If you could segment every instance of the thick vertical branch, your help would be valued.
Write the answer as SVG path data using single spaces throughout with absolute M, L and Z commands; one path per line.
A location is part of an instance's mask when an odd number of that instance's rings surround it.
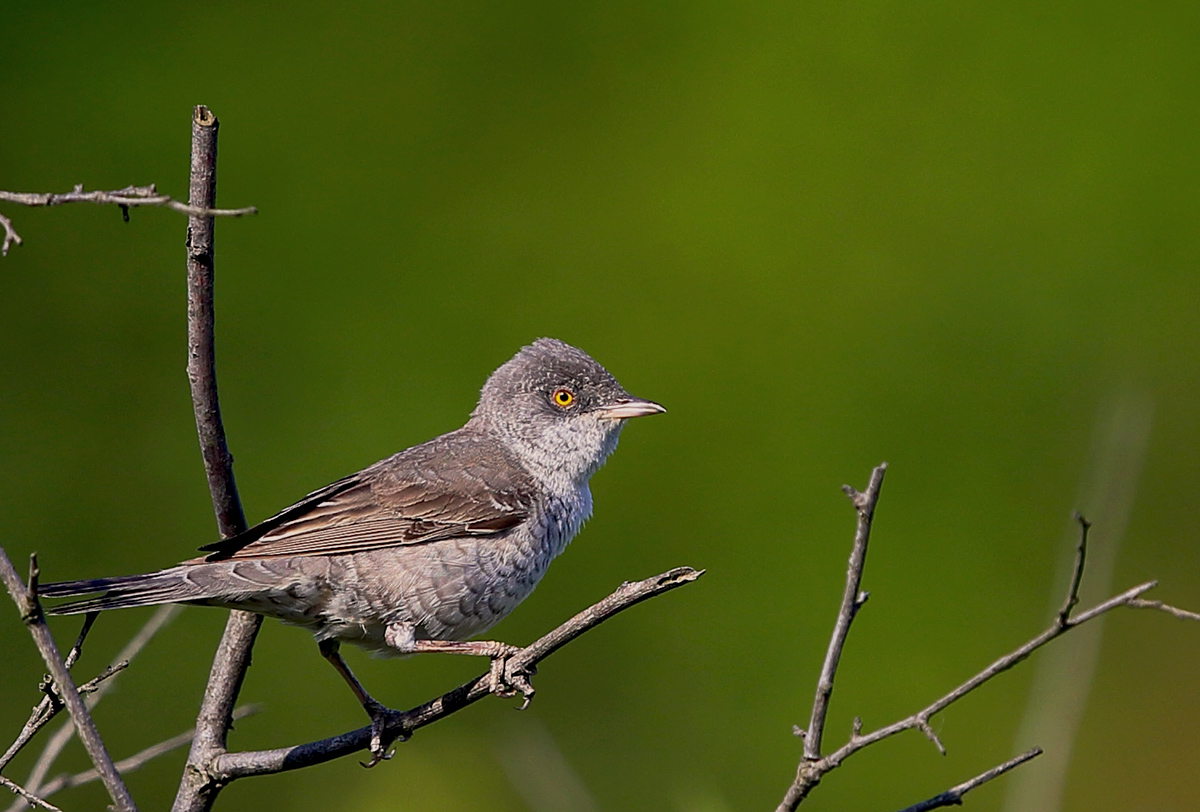
M 239 499 L 233 473 L 233 459 L 228 449 L 220 412 L 215 369 L 214 286 L 214 217 L 207 215 L 190 215 L 188 221 L 187 255 L 188 305 L 188 374 L 201 450 L 220 532 L 224 538 L 246 530 L 246 522 Z M 194 109 L 192 125 L 191 174 L 189 188 L 189 206 L 211 210 L 216 198 L 216 173 L 218 120 L 203 104 Z
M 234 478 L 232 464 L 220 415 L 215 370 L 213 281 L 214 277 L 213 216 L 189 216 L 187 247 L 188 285 L 188 373 L 201 449 L 221 537 L 236 535 L 247 528 Z M 195 737 L 174 806 L 175 812 L 197 812 L 210 809 L 220 788 L 210 777 L 209 766 L 215 757 L 225 752 L 235 703 L 250 662 L 251 652 L 262 618 L 252 613 L 233 611 L 214 660 L 197 722 Z M 189 205 L 207 210 L 215 207 L 218 120 L 206 107 L 198 104 L 193 113 Z

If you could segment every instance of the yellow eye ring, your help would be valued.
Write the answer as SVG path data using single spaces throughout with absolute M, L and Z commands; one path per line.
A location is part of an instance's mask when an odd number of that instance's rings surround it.
M 575 396 L 573 392 L 565 388 L 559 388 L 553 393 L 552 398 L 555 405 L 561 408 L 569 408 L 575 401 Z

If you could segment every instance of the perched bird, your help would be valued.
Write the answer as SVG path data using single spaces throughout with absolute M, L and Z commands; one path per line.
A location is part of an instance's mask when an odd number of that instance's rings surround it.
M 392 456 L 314 492 L 242 534 L 201 547 L 209 554 L 156 573 L 47 584 L 38 589 L 42 597 L 100 595 L 50 608 L 51 614 L 70 614 L 165 603 L 186 603 L 248 610 L 309 629 L 374 721 L 376 751 L 385 707 L 373 699 L 350 672 L 337 650 L 343 640 L 388 656 L 435 650 L 491 656 L 495 662 L 513 650 L 505 644 L 467 639 L 490 629 L 526 598 L 592 512 L 589 480 L 614 450 L 625 419 L 665 412 L 659 404 L 631 396 L 606 369 L 584 352 L 558 340 L 543 338 L 524 348 L 489 377 L 465 426 Z

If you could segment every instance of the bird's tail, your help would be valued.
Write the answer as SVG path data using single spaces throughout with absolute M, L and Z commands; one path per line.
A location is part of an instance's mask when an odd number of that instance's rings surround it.
M 48 608 L 50 614 L 63 615 L 168 603 L 203 600 L 211 596 L 191 579 L 182 566 L 150 574 L 81 580 L 40 585 L 38 589 L 38 597 L 72 597 L 97 593 L 101 595 Z

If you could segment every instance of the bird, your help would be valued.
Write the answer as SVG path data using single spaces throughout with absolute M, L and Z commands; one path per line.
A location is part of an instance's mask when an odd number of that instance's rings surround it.
M 340 655 L 340 643 L 352 643 L 384 657 L 438 651 L 490 656 L 494 691 L 511 695 L 520 689 L 527 704 L 533 689 L 523 675 L 515 685 L 507 685 L 503 660 L 517 649 L 495 641 L 471 640 L 494 626 L 528 596 L 592 513 L 591 477 L 614 451 L 626 420 L 667 411 L 658 403 L 630 395 L 605 368 L 583 351 L 557 339 L 541 338 L 524 347 L 486 379 L 475 408 L 463 427 L 397 453 L 312 493 L 245 532 L 201 547 L 205 555 L 154 573 L 41 584 L 38 596 L 59 598 L 95 595 L 49 608 L 56 616 L 166 603 L 196 604 L 252 611 L 312 631 L 322 655 L 336 668 L 372 720 L 372 765 L 385 757 L 380 736 L 389 710 L 365 690 Z

